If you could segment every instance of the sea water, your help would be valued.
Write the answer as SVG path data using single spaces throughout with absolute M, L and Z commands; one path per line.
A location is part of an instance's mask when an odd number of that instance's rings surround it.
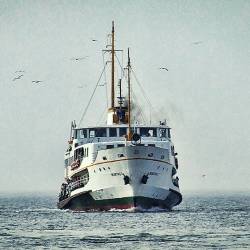
M 73 249 L 165 249 L 250 249 L 250 194 L 220 194 L 216 195 L 208 194 L 197 195 L 193 194 L 184 195 L 182 203 L 171 211 L 153 209 L 139 212 L 112 210 L 108 212 L 75 212 L 56 209 L 57 195 L 13 195 L 1 194 L 0 199 L 0 249 L 58 249 L 62 248 Z

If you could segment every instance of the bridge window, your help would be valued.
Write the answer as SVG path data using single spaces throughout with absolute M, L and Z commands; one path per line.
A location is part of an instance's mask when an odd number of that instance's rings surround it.
M 114 145 L 107 145 L 106 148 L 109 149 L 114 148 Z
M 90 129 L 89 132 L 89 136 L 90 138 L 94 138 L 95 136 L 95 130 L 94 129 Z
M 157 136 L 157 132 L 156 128 L 140 128 L 140 135 L 144 137 L 155 137 Z
M 106 129 L 107 128 L 98 128 L 97 130 L 96 128 L 96 132 L 95 136 L 98 137 L 106 137 L 107 136 Z
M 115 128 L 109 128 L 109 136 L 112 137 L 117 137 L 117 129 Z
M 126 135 L 127 133 L 127 128 L 119 128 L 119 136 L 122 137 Z
M 168 130 L 168 137 L 171 138 L 171 136 L 170 129 L 166 129 Z
M 90 129 L 89 132 L 89 136 L 90 138 L 99 137 L 105 137 L 107 136 L 106 129 L 107 128 L 98 128 L 94 129 Z
M 83 129 L 79 130 L 79 137 L 82 138 L 87 138 L 87 129 Z
M 167 134 L 166 136 L 166 129 L 160 128 L 159 132 L 160 134 L 161 139 L 162 138 L 166 138 Z

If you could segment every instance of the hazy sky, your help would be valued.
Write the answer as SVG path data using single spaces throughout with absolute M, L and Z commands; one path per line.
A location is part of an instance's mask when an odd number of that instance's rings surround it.
M 63 158 L 71 120 L 79 120 L 95 85 L 103 66 L 101 50 L 106 46 L 106 35 L 111 31 L 111 21 L 115 21 L 117 47 L 124 49 L 130 46 L 132 64 L 139 79 L 158 113 L 167 118 L 172 130 L 173 140 L 179 156 L 179 167 L 180 187 L 182 191 L 193 190 L 238 191 L 250 190 L 250 64 L 250 1 L 195 0 L 191 1 L 104 1 L 13 1 L 0 1 L 0 105 L 0 136 L 2 142 L 0 146 L 0 192 L 32 191 L 58 191 L 62 180 L 64 171 Z M 86 122 L 95 124 L 106 106 L 104 91 L 100 87 L 98 100 L 91 105 Z M 21 80 L 12 81 L 18 70 L 26 70 Z M 69 59 L 84 56 L 90 56 L 85 60 L 77 62 Z M 169 72 L 158 70 L 163 66 L 168 66 Z M 43 80 L 43 84 L 34 84 L 31 80 Z M 99 41 L 92 42 L 93 37 Z

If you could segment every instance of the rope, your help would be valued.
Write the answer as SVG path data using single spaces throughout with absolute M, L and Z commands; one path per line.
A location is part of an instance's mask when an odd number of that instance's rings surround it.
M 104 67 L 98 80 L 92 94 L 88 103 L 84 111 L 78 124 L 79 124 L 79 127 L 82 121 L 85 116 L 91 102 L 96 90 L 98 86 L 102 76 L 105 70 L 107 63 L 104 65 Z
M 104 73 L 105 86 L 106 84 L 105 88 L 106 92 L 105 90 L 106 94 L 105 92 L 106 96 L 106 107 L 108 110 L 108 88 L 107 90 L 108 86 L 107 81 L 106 70 Z M 105 67 L 104 52 L 102 52 L 102 56 L 103 62 L 104 67 Z

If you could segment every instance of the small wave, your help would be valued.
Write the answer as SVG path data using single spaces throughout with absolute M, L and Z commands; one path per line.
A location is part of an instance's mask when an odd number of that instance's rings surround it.
M 165 209 L 158 207 L 153 207 L 148 209 L 140 207 L 131 207 L 133 208 L 124 209 L 120 209 L 112 208 L 107 211 L 110 212 L 134 212 L 132 213 L 136 212 L 140 212 L 144 213 L 151 212 L 151 213 L 158 212 L 167 212 L 171 211 L 169 209 Z

